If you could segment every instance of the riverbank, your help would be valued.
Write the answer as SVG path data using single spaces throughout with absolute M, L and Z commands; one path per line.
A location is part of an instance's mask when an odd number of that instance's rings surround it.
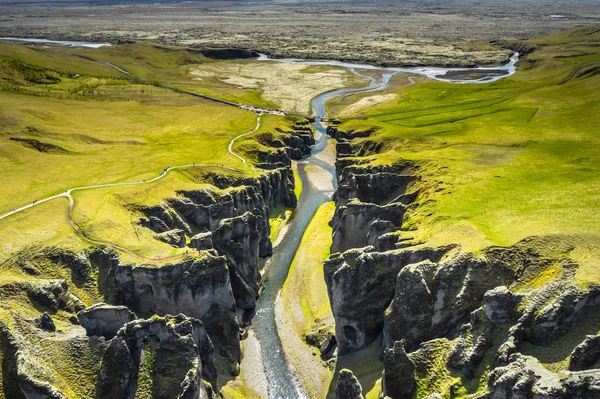
M 326 396 L 330 382 L 333 376 L 333 363 L 321 360 L 319 348 L 308 346 L 305 340 L 306 333 L 317 331 L 322 335 L 333 330 L 333 318 L 330 307 L 323 272 L 322 260 L 328 257 L 331 244 L 331 229 L 329 225 L 335 208 L 333 202 L 327 202 L 320 207 L 306 230 L 276 304 L 275 315 L 277 327 L 285 355 L 303 390 L 312 398 L 321 398 Z

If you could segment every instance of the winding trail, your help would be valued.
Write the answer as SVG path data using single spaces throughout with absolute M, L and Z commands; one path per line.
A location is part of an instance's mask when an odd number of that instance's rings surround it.
M 110 183 L 95 185 L 75 187 L 58 194 L 44 198 L 40 200 L 35 200 L 31 203 L 14 209 L 4 214 L 0 215 L 0 220 L 47 202 L 58 198 L 65 197 L 69 199 L 69 204 L 67 212 L 67 216 L 69 223 L 80 237 L 86 241 L 96 245 L 105 245 L 136 257 L 143 261 L 150 262 L 177 260 L 190 255 L 199 253 L 197 251 L 189 252 L 185 254 L 162 258 L 149 258 L 138 254 L 128 249 L 113 243 L 93 239 L 88 236 L 74 219 L 72 214 L 75 206 L 75 200 L 71 194 L 75 191 L 80 191 L 111 187 L 140 185 L 153 183 L 167 176 L 169 172 L 180 169 L 184 169 L 194 167 L 217 167 L 239 172 L 245 172 L 241 169 L 210 163 L 194 163 L 165 168 L 158 176 L 148 180 L 114 183 Z M 236 140 L 240 138 L 256 132 L 260 127 L 262 114 L 258 113 L 256 125 L 254 129 L 248 132 L 243 133 L 231 139 L 228 146 L 228 152 L 233 156 L 237 158 L 248 168 L 253 170 L 244 158 L 234 152 L 233 147 Z
M 245 166 L 251 169 L 255 169 L 253 167 L 249 166 L 245 158 L 237 154 L 233 151 L 233 145 L 236 140 L 240 138 L 254 133 L 260 128 L 261 120 L 262 113 L 259 113 L 257 119 L 256 127 L 253 130 L 235 137 L 230 142 L 228 146 L 228 152 L 235 157 L 242 161 Z

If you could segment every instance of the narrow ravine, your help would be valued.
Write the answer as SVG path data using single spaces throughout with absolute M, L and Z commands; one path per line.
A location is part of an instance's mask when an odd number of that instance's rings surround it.
M 268 390 L 269 398 L 276 399 L 306 398 L 299 388 L 295 377 L 291 371 L 285 358 L 275 323 L 275 304 L 278 294 L 286 279 L 290 265 L 300 244 L 303 234 L 319 207 L 324 203 L 331 200 L 333 191 L 325 191 L 319 190 L 313 186 L 308 177 L 306 167 L 310 164 L 318 166 L 328 171 L 331 175 L 333 187 L 337 187 L 337 180 L 334 167 L 317 158 L 316 155 L 326 147 L 330 138 L 326 133 L 326 125 L 318 119 L 312 124 L 316 131 L 315 136 L 316 142 L 309 157 L 298 163 L 298 173 L 302 182 L 303 190 L 285 236 L 274 249 L 273 255 L 266 264 L 264 278 L 266 282 L 256 308 L 256 314 L 252 322 L 252 327 L 260 343 L 263 364 L 268 382 Z M 354 70 L 353 72 L 371 80 L 370 84 L 362 89 L 346 88 L 330 91 L 317 96 L 311 103 L 315 114 L 321 117 L 326 115 L 326 102 L 331 99 L 346 94 L 381 89 L 387 84 L 392 74 L 385 74 L 383 79 L 376 79 L 361 74 Z
M 316 129 L 315 136 L 316 142 L 309 157 L 298 163 L 298 173 L 303 185 L 303 191 L 289 223 L 287 233 L 274 249 L 273 254 L 265 266 L 264 287 L 257 304 L 255 317 L 252 322 L 252 327 L 259 341 L 262 357 L 262 361 L 268 384 L 268 397 L 272 399 L 285 399 L 306 398 L 288 364 L 282 347 L 275 320 L 275 306 L 278 295 L 287 277 L 290 266 L 301 241 L 304 232 L 320 206 L 331 199 L 333 192 L 320 190 L 314 187 L 307 175 L 306 166 L 310 164 L 318 166 L 328 171 L 331 175 L 333 187 L 337 187 L 337 179 L 334 168 L 316 157 L 326 146 L 330 138 L 326 133 L 326 123 L 321 120 L 327 120 L 326 102 L 331 99 L 349 94 L 377 91 L 385 88 L 395 73 L 403 72 L 426 76 L 430 78 L 455 83 L 479 83 L 490 82 L 510 75 L 515 72 L 515 64 L 518 59 L 518 54 L 514 54 L 507 65 L 490 68 L 472 68 L 487 71 L 503 70 L 507 74 L 500 76 L 492 75 L 475 80 L 445 79 L 440 75 L 450 71 L 465 70 L 461 68 L 381 68 L 367 65 L 343 63 L 335 61 L 313 61 L 289 59 L 273 60 L 280 62 L 300 62 L 310 64 L 335 65 L 345 67 L 351 72 L 371 82 L 363 88 L 342 88 L 323 93 L 312 100 L 311 105 L 314 113 L 317 117 L 312 126 Z M 374 77 L 360 72 L 361 70 L 380 71 L 379 77 Z M 260 60 L 268 60 L 267 56 L 262 56 Z M 413 80 L 409 78 L 409 85 L 414 84 Z

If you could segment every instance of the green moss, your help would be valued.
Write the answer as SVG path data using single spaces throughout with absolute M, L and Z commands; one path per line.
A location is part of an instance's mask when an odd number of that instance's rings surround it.
M 282 229 L 288 221 L 292 213 L 292 210 L 280 206 L 270 210 L 270 216 L 269 220 L 270 230 L 270 239 L 272 243 L 275 243 Z
M 425 348 L 422 347 L 420 351 L 412 353 L 409 356 L 416 366 L 417 387 L 416 394 L 416 398 L 423 398 L 432 393 L 440 393 L 444 398 L 449 397 L 450 390 L 454 390 L 453 386 L 461 382 L 460 378 L 448 369 L 446 365 L 451 347 L 451 342 L 446 339 L 439 339 L 427 342 Z
M 139 368 L 137 383 L 137 388 L 135 398 L 138 399 L 153 399 L 153 388 L 154 384 L 153 380 L 154 370 L 157 353 L 157 343 L 152 343 L 144 347 L 142 357 Z

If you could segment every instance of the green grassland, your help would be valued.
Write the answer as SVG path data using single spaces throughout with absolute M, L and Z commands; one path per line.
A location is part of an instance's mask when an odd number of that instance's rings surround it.
M 157 182 L 133 186 L 107 187 L 72 192 L 74 202 L 73 219 L 91 240 L 120 245 L 144 257 L 157 258 L 172 256 L 183 252 L 156 240 L 150 232 L 135 223 L 141 215 L 134 210 L 137 205 L 160 203 L 162 199 L 174 195 L 176 190 L 206 187 L 203 177 L 209 171 L 230 175 L 234 170 L 217 167 L 240 168 L 245 175 L 256 174 L 226 150 L 233 137 L 253 130 L 258 117 L 251 112 L 184 94 L 161 86 L 167 84 L 197 90 L 193 79 L 186 75 L 188 66 L 215 61 L 192 51 L 162 48 L 144 44 L 126 44 L 96 50 L 0 43 L 0 183 L 4 188 L 0 201 L 0 214 L 75 187 L 153 179 L 167 167 L 195 164 L 209 164 L 215 166 L 174 170 Z M 62 198 L 6 218 L 0 224 L 0 235 L 4 240 L 1 256 L 9 256 L 30 245 L 89 246 L 74 233 L 67 218 L 68 199 Z M 301 119 L 264 115 L 258 134 L 281 135 Z M 268 150 L 266 146 L 255 141 L 252 134 L 235 142 L 234 151 L 248 155 L 256 148 Z M 99 61 L 111 62 L 149 81 L 136 81 Z M 273 217 L 273 227 L 282 227 L 290 212 L 280 209 Z M 237 96 L 237 87 L 220 82 L 223 93 L 210 92 L 214 95 Z M 128 261 L 140 261 L 129 254 L 122 254 Z M 255 105 L 270 105 L 262 100 Z M 249 101 L 253 99 L 238 97 L 238 100 Z
M 600 254 L 594 244 L 599 237 L 600 171 L 600 104 L 597 93 L 600 88 L 600 30 L 597 26 L 576 29 L 529 42 L 538 49 L 519 62 L 517 74 L 490 84 L 461 85 L 421 80 L 417 85 L 390 90 L 399 95 L 395 103 L 367 108 L 354 118 L 345 119 L 340 129 L 350 130 L 376 127 L 379 133 L 367 139 L 384 142 L 384 153 L 370 157 L 373 164 L 391 163 L 402 158 L 417 161 L 424 186 L 428 188 L 406 224 L 406 236 L 433 244 L 459 243 L 467 250 L 476 250 L 492 244 L 511 245 L 527 237 L 536 236 L 554 237 L 554 242 L 569 241 L 564 251 L 581 264 L 576 280 L 584 285 L 600 279 L 593 267 L 600 259 Z

